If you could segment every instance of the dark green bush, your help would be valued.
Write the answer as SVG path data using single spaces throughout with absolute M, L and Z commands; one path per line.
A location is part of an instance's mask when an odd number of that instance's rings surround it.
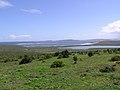
M 92 57 L 93 55 L 92 51 L 91 53 L 90 51 L 88 54 L 89 57 Z
M 4 59 L 0 59 L 0 62 L 5 62 L 3 63 L 10 62 L 17 61 L 17 59 L 11 58 L 2 58 Z
M 115 69 L 113 65 L 112 66 L 110 65 L 105 65 L 98 71 L 103 72 L 111 72 L 115 71 Z
M 68 58 L 70 53 L 69 54 L 68 50 L 64 50 L 66 51 L 62 51 L 61 53 L 63 56 L 63 58 Z
M 78 59 L 77 56 L 75 56 L 73 57 L 74 63 L 75 64 L 76 64 Z
M 63 55 L 61 54 L 60 53 L 57 59 L 59 59 L 63 58 Z
M 24 56 L 20 62 L 18 63 L 21 64 L 26 64 L 31 62 L 32 60 L 29 56 L 25 55 Z
M 120 61 L 120 56 L 113 56 L 110 61 Z
M 44 55 L 41 55 L 37 58 L 41 61 L 42 60 L 44 60 L 52 58 L 52 55 L 50 54 L 42 54 Z
M 48 59 L 52 58 L 52 55 L 48 54 L 45 54 L 45 58 Z
M 50 67 L 52 68 L 63 67 L 64 65 L 62 61 L 54 61 Z
M 58 56 L 58 59 L 63 58 L 68 58 L 70 54 L 68 51 L 69 50 L 65 50 L 61 52 L 60 52 Z M 57 54 L 58 54 L 58 53 L 57 52 Z
M 59 56 L 60 52 L 55 52 L 54 54 L 55 58 L 57 56 Z

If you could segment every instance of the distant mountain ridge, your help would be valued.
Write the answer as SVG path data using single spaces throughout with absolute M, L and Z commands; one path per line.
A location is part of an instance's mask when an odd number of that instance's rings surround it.
M 92 45 L 120 45 L 120 40 L 116 40 L 104 39 L 96 39 L 82 40 L 77 40 L 67 39 L 65 40 L 54 40 L 40 41 L 25 41 L 21 42 L 23 41 L 19 42 L 0 42 L 0 45 L 14 45 L 25 46 L 29 47 L 36 46 L 34 47 L 39 46 L 67 46 L 72 45 L 70 46 L 74 45 L 72 46 L 77 45 L 86 45 L 84 44 L 89 45 L 89 44 Z
M 111 40 L 107 41 L 101 41 L 95 44 L 92 45 L 101 45 L 104 46 L 102 45 L 107 46 L 120 46 L 120 40 Z

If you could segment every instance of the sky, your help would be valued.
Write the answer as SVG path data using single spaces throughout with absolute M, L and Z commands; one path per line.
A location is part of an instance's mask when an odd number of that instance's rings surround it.
M 74 39 L 78 40 L 93 39 L 119 39 L 120 33 L 120 0 L 0 0 L 0 40 L 1 42 L 8 41 L 36 41 L 53 40 Z

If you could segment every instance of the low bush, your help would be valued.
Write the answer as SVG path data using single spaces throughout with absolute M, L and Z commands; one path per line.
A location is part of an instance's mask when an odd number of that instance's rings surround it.
M 50 67 L 52 68 L 63 67 L 64 65 L 62 61 L 54 61 Z
M 55 58 L 57 56 L 59 56 L 60 52 L 55 52 L 54 54 Z
M 57 59 L 59 59 L 63 58 L 63 55 L 61 54 L 60 53 Z
M 38 57 L 39 61 L 40 61 L 52 58 L 52 55 L 50 54 L 44 54 Z
M 120 56 L 113 56 L 110 61 L 120 61 Z
M 57 52 L 58 56 L 57 54 L 58 58 L 58 59 L 63 58 L 69 58 L 70 52 L 67 51 L 69 50 L 65 50 L 61 52 L 59 52 L 59 55 Z
M 3 63 L 10 62 L 17 61 L 17 59 L 11 58 L 2 58 L 4 59 L 0 59 L 0 62 L 5 62 Z
M 99 71 L 102 72 L 111 72 L 115 71 L 115 69 L 113 65 L 112 66 L 110 65 L 104 65 L 104 67 L 103 65 Z
M 74 64 L 76 64 L 78 60 L 77 56 L 73 56 Z
M 90 51 L 88 54 L 89 57 L 92 57 L 93 55 L 92 51 L 91 53 Z
M 24 56 L 20 62 L 19 61 L 20 66 L 22 64 L 26 64 L 31 62 L 32 60 L 29 56 L 25 55 Z
M 52 58 L 52 55 L 48 54 L 45 54 L 45 58 L 48 59 Z
M 68 58 L 70 54 L 68 51 L 69 50 L 64 50 L 66 51 L 62 51 L 61 53 L 63 56 L 63 58 Z

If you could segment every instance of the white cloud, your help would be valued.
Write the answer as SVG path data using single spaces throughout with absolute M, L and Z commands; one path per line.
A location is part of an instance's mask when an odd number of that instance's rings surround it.
M 6 0 L 0 0 L 0 8 L 11 7 L 13 6 L 11 3 Z
M 8 38 L 11 39 L 26 39 L 33 38 L 29 35 L 16 35 L 12 34 L 11 36 L 10 34 Z
M 20 10 L 27 13 L 38 14 L 42 14 L 42 11 L 38 9 L 22 9 Z
M 102 29 L 100 33 L 98 34 L 100 35 L 107 38 L 119 38 L 120 34 L 120 20 L 110 23 L 106 26 L 102 27 Z
M 108 23 L 106 26 L 102 27 L 101 31 L 100 31 L 97 33 L 81 34 L 70 35 L 68 38 L 75 39 L 120 39 L 120 20 L 118 20 L 111 23 Z
M 109 34 L 114 33 L 120 33 L 120 20 L 116 21 L 112 23 L 109 23 L 107 26 L 103 27 L 101 33 L 105 33 Z

